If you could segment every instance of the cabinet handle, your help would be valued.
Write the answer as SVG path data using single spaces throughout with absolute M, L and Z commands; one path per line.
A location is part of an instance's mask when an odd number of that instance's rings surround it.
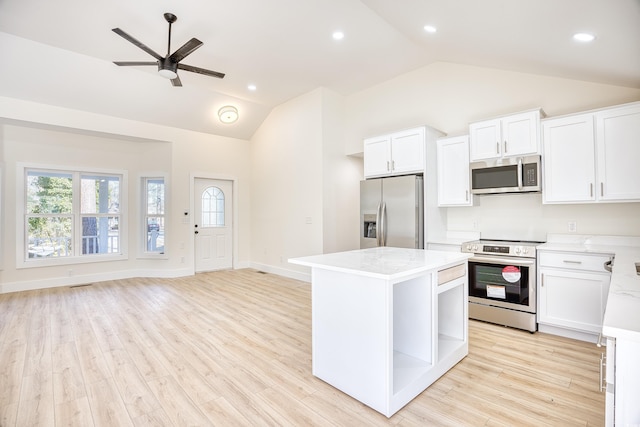
M 590 197 L 593 197 L 593 183 L 590 183 Z
M 576 265 L 582 264 L 582 261 L 568 260 L 563 260 L 564 263 L 573 264 L 578 264 Z
M 599 391 L 602 392 L 606 389 L 603 385 L 605 379 L 604 376 L 606 364 L 606 357 L 605 353 L 601 353 L 599 371 Z
M 390 172 L 390 163 L 391 162 L 387 161 L 387 168 L 386 166 L 388 172 L 389 170 Z
M 499 154 L 500 152 L 499 143 L 497 140 L 496 145 L 496 154 Z
M 467 189 L 465 192 L 465 201 L 469 201 L 469 192 Z
M 507 142 L 505 139 L 504 144 L 504 153 L 507 153 L 508 149 L 507 151 Z
M 395 170 L 395 162 L 393 159 L 391 162 L 391 169 L 392 171 Z
M 541 276 L 541 287 L 544 287 L 544 273 L 542 273 Z
M 605 196 L 604 195 L 604 184 L 602 181 L 600 184 L 601 193 L 601 197 Z

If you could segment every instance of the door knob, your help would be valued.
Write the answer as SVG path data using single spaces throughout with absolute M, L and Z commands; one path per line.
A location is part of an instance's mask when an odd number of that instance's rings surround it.
M 199 232 L 197 230 L 193 233 L 198 234 Z

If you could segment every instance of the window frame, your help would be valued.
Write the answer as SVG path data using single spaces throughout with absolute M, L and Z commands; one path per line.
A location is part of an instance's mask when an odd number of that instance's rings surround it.
M 128 259 L 128 234 L 127 220 L 128 182 L 127 171 L 123 170 L 92 168 L 74 168 L 66 166 L 25 163 L 17 163 L 16 168 L 16 269 L 101 262 Z M 71 214 L 73 227 L 72 236 L 74 251 L 73 255 L 57 258 L 29 258 L 27 253 L 29 233 L 27 219 L 28 214 L 26 205 L 27 189 L 27 175 L 29 171 L 72 174 L 72 210 Z M 81 213 L 81 180 L 83 176 L 97 176 L 95 175 L 118 176 L 120 180 L 118 213 Z M 82 218 L 88 216 L 118 216 L 119 228 L 119 251 L 115 253 L 104 253 L 82 254 Z
M 170 224 L 169 219 L 169 208 L 170 204 L 169 193 L 169 181 L 166 173 L 145 173 L 140 176 L 138 188 L 140 193 L 139 198 L 139 216 L 140 232 L 138 233 L 140 241 L 138 248 L 138 258 L 157 259 L 169 259 L 167 254 L 169 241 L 168 237 L 170 234 L 168 225 Z M 164 238 L 163 251 L 149 251 L 147 248 L 147 217 L 162 217 L 164 225 Z M 147 195 L 148 182 L 152 180 L 157 180 L 162 179 L 164 184 L 164 214 L 148 214 L 148 208 L 147 204 L 148 200 Z

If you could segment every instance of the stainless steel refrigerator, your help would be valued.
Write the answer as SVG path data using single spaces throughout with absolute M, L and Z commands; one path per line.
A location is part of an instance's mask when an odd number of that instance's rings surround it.
M 415 175 L 403 176 L 363 180 L 360 184 L 360 248 L 367 248 L 382 246 L 413 248 L 424 248 L 424 200 L 423 177 Z

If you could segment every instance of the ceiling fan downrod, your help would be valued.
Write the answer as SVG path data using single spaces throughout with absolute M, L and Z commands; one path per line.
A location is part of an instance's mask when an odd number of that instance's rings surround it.
M 177 19 L 177 17 L 173 14 L 169 13 L 165 13 L 164 16 L 165 19 L 169 24 L 168 44 L 167 51 L 167 57 L 171 55 L 171 49 L 170 51 L 171 43 L 171 29 L 172 25 Z

